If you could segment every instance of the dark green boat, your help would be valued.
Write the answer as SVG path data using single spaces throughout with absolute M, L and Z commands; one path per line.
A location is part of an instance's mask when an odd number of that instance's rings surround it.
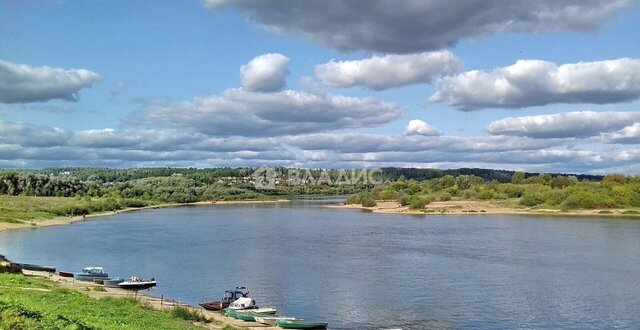
M 225 311 L 225 316 L 235 318 L 237 318 L 237 314 L 236 310 L 230 308 L 226 308 Z
M 326 329 L 329 323 L 321 322 L 313 322 L 301 320 L 279 320 L 275 323 L 280 327 L 286 329 Z

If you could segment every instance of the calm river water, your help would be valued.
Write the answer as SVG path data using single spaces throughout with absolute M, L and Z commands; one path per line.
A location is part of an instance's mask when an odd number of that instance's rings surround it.
M 407 329 L 442 328 L 485 328 L 500 329 L 523 328 L 640 328 L 640 221 L 627 220 L 504 216 L 426 216 L 422 217 L 372 214 L 356 210 L 321 208 L 318 202 L 295 202 L 290 205 L 261 205 L 185 207 L 124 213 L 67 226 L 0 233 L 0 253 L 17 262 L 50 264 L 66 271 L 77 271 L 86 266 L 104 266 L 111 276 L 132 276 L 155 277 L 160 284 L 151 292 L 195 304 L 206 298 L 220 298 L 224 290 L 237 285 L 247 285 L 259 305 L 278 308 L 281 313 L 311 320 L 327 320 L 334 329 L 400 328 Z

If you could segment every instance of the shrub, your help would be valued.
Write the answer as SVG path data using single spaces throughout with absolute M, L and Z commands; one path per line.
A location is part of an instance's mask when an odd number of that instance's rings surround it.
M 413 196 L 409 204 L 409 208 L 415 210 L 419 210 L 424 209 L 426 205 L 433 201 L 433 197 L 429 196 L 417 197 L 419 196 Z
M 447 193 L 442 193 L 444 194 L 440 195 L 440 201 L 450 201 L 452 198 L 451 194 Z
M 525 195 L 520 199 L 519 204 L 525 206 L 535 206 L 543 203 L 544 201 L 543 199 L 536 195 L 530 194 L 526 194 L 528 195 Z

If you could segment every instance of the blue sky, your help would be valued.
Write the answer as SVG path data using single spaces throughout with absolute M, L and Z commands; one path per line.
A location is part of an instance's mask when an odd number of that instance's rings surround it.
M 409 1 L 391 4 L 385 1 L 289 1 L 225 0 L 185 1 L 29 1 L 0 1 L 0 167 L 100 166 L 119 167 L 156 166 L 248 166 L 271 165 L 341 168 L 395 166 L 452 168 L 475 167 L 579 173 L 639 173 L 640 120 L 638 109 L 640 94 L 640 5 L 634 0 L 542 1 L 537 2 L 447 1 Z

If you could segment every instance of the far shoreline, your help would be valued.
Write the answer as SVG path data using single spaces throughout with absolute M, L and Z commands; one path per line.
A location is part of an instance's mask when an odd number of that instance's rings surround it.
M 100 217 L 111 216 L 119 213 L 130 212 L 152 209 L 177 207 L 200 206 L 227 205 L 258 204 L 265 204 L 288 203 L 291 201 L 287 199 L 272 200 L 243 200 L 221 201 L 203 201 L 184 203 L 169 203 L 145 206 L 143 207 L 131 207 L 113 211 L 91 213 L 86 215 L 70 216 L 62 216 L 49 219 L 36 219 L 26 220 L 22 223 L 8 223 L 0 222 L 0 232 L 25 229 L 33 229 L 46 227 L 59 226 L 71 224 L 78 222 Z
M 342 209 L 357 209 L 368 212 L 380 214 L 392 214 L 417 216 L 440 215 L 506 215 L 529 216 L 547 216 L 570 217 L 588 217 L 640 219 L 640 214 L 623 214 L 624 211 L 631 210 L 640 211 L 635 209 L 596 209 L 564 211 L 557 209 L 542 209 L 522 208 L 522 209 L 501 205 L 492 201 L 484 201 L 464 200 L 462 201 L 444 201 L 432 202 L 425 206 L 425 210 L 411 210 L 406 206 L 402 206 L 396 201 L 377 201 L 377 205 L 372 207 L 365 207 L 360 204 L 337 204 L 323 206 L 327 208 Z M 604 211 L 608 213 L 599 213 Z

